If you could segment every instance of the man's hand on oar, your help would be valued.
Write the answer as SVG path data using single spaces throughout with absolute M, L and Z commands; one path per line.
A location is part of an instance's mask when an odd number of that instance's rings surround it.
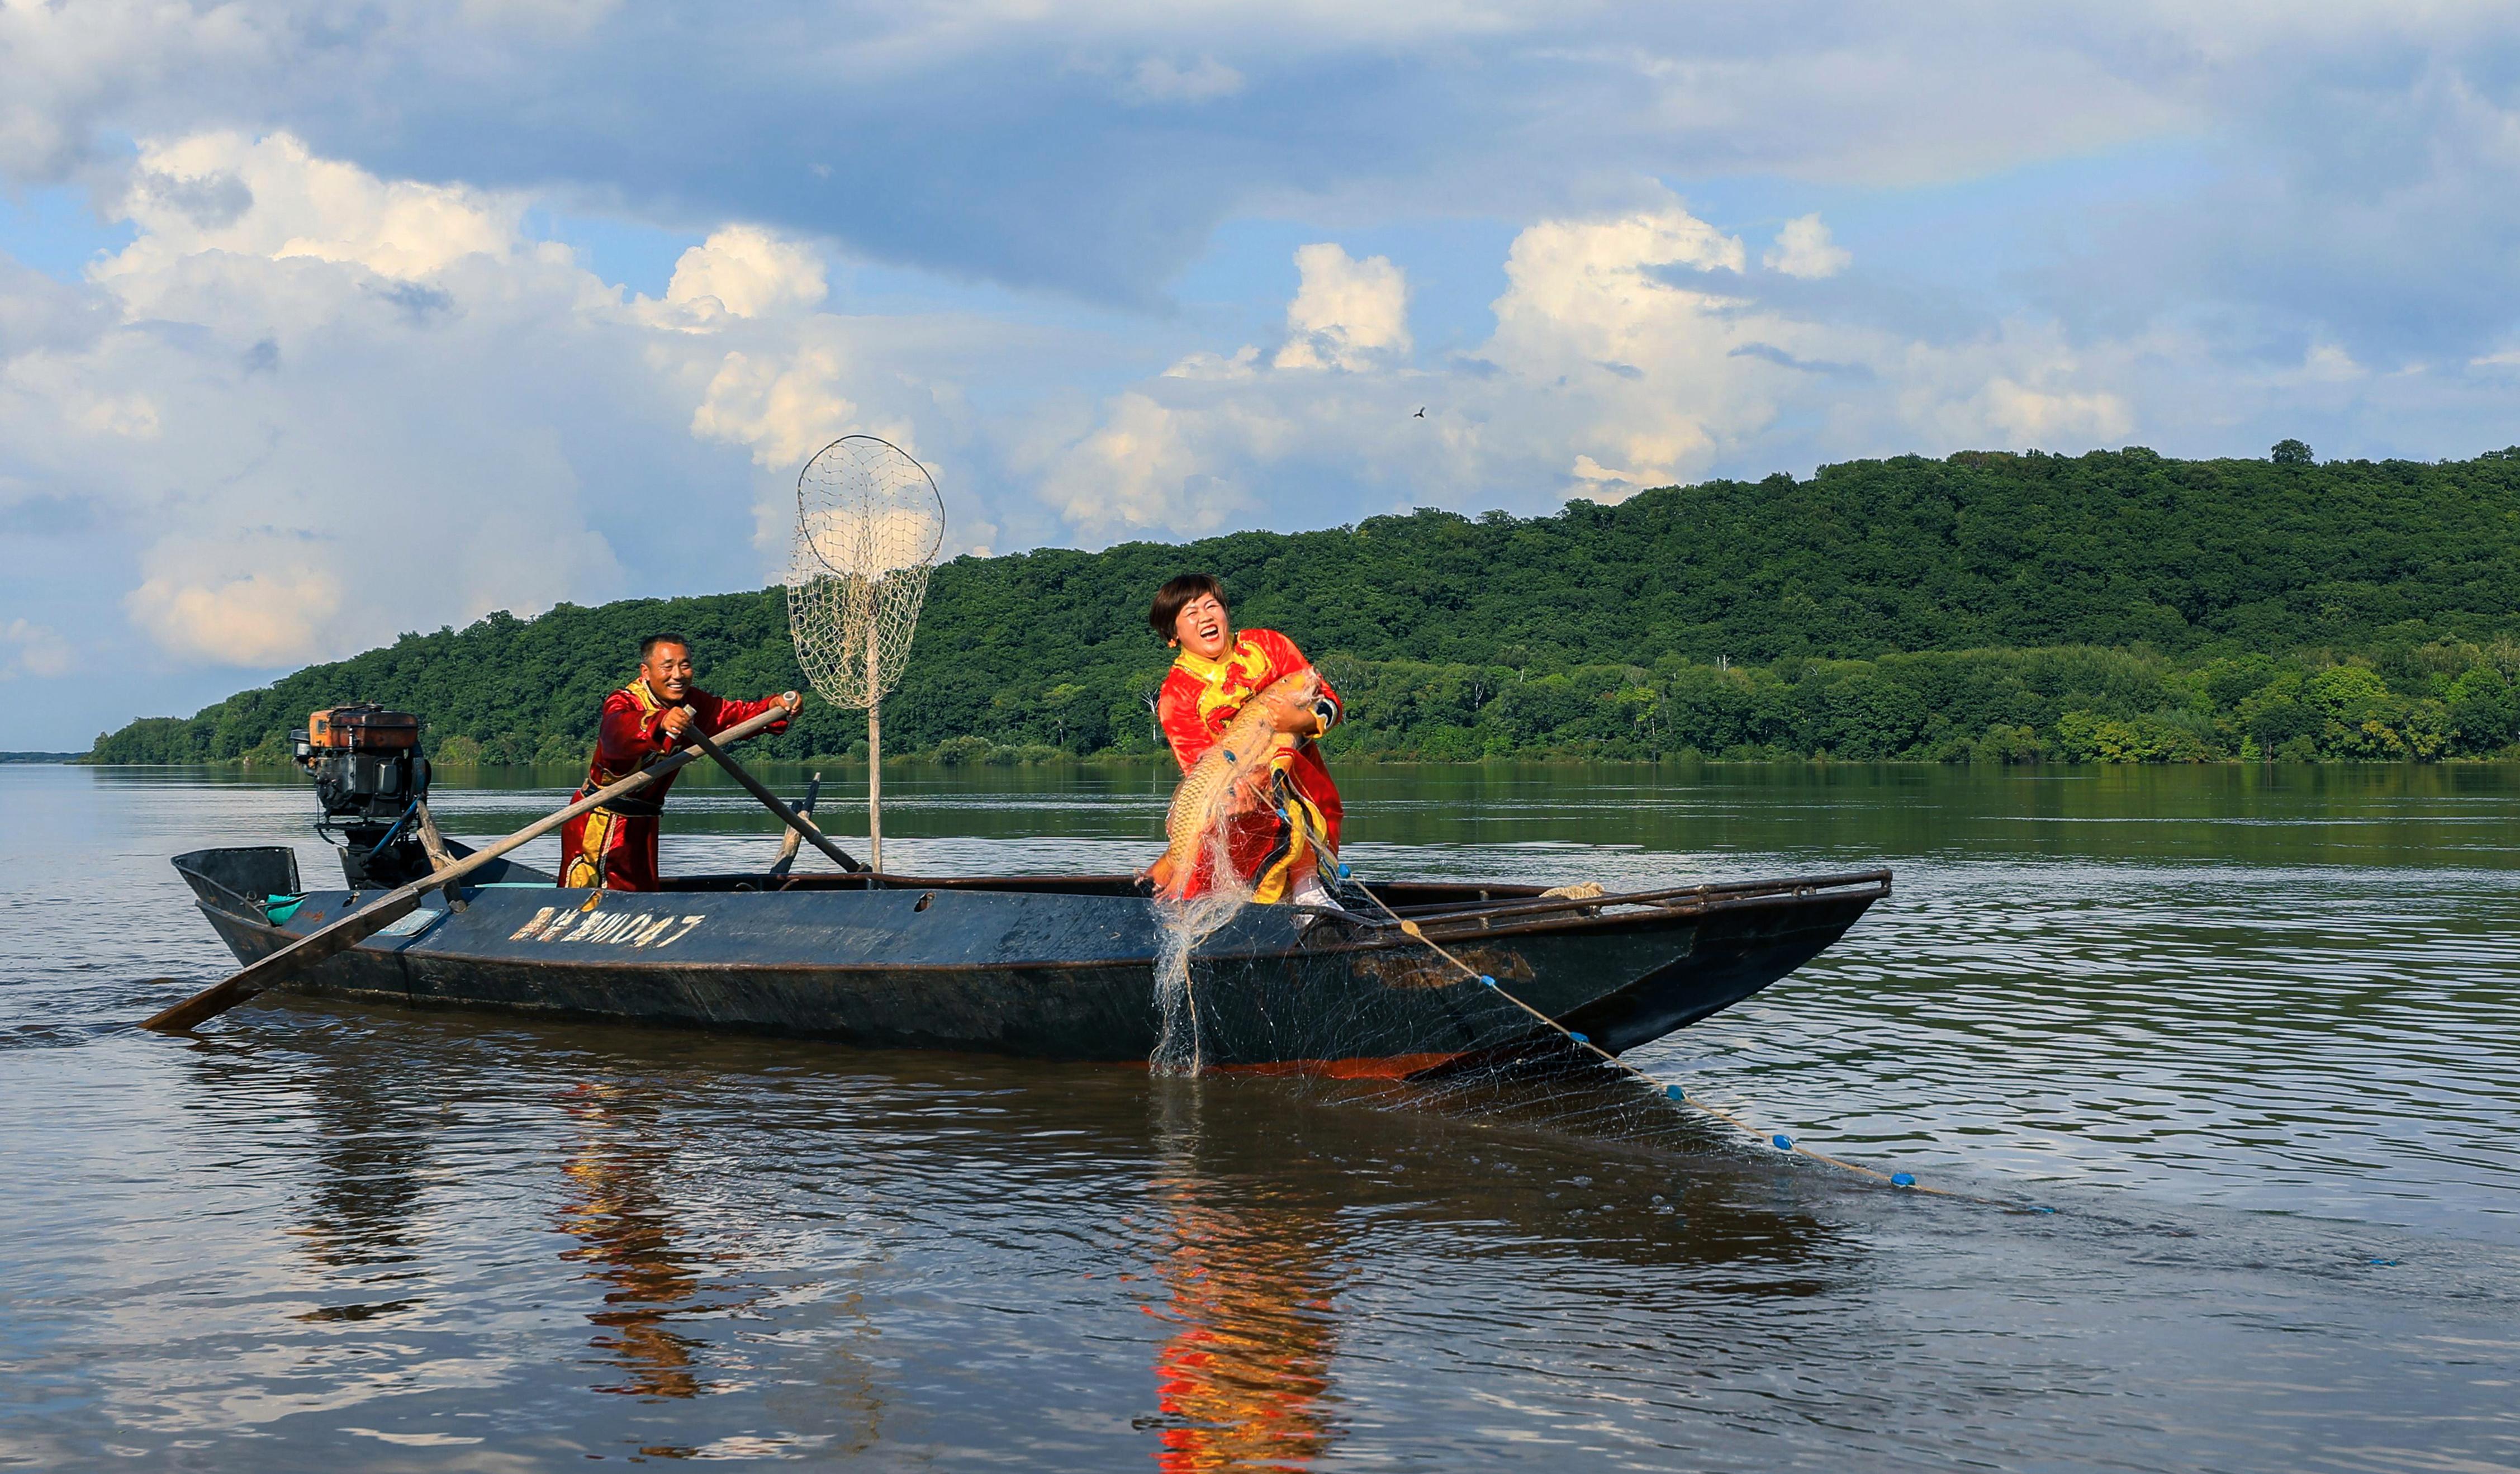
M 165 1032 L 185 1032 L 284 981 L 299 970 L 346 951 L 415 910 L 429 890 L 450 888 L 471 873 L 581 814 L 639 789 L 724 744 L 741 740 L 788 718 L 795 708 L 785 703 L 725 731 L 714 742 L 694 728 L 686 733 L 694 741 L 637 773 L 630 775 L 422 879 L 392 891 L 247 966 L 231 976 L 146 1020 L 143 1027 Z

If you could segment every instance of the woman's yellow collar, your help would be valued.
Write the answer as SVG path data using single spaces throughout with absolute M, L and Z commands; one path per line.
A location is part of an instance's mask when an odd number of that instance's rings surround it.
M 1179 649 L 1175 663 L 1178 667 L 1210 684 L 1218 682 L 1228 670 L 1234 656 L 1241 646 L 1241 638 L 1239 634 L 1222 658 L 1210 659 L 1199 655 L 1185 647 Z

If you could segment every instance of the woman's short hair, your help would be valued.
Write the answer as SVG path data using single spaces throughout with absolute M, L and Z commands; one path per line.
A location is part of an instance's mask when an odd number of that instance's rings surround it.
M 1204 596 L 1214 596 L 1221 603 L 1226 602 L 1223 584 L 1211 575 L 1201 572 L 1180 574 L 1164 583 L 1155 595 L 1148 616 L 1148 622 L 1159 637 L 1169 641 L 1175 637 L 1175 625 L 1182 607 Z

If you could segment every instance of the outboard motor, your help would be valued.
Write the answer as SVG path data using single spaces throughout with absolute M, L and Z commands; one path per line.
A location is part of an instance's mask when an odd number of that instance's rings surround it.
M 306 731 L 293 734 L 296 760 L 313 780 L 321 813 L 316 832 L 339 847 L 347 884 L 356 889 L 398 886 L 429 873 L 431 866 L 417 832 L 418 805 L 427 795 L 430 766 L 419 751 L 419 718 L 364 702 L 312 712 Z

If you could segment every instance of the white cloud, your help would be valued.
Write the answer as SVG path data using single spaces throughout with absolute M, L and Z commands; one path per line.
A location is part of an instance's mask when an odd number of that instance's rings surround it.
M 2349 382 L 2366 377 L 2367 371 L 2341 345 L 2331 342 L 2321 342 L 2313 345 L 2306 353 L 2301 372 L 2303 378 L 2309 380 L 2329 383 Z
M 2127 402 L 2118 395 L 2106 392 L 2041 391 L 2007 378 L 1996 377 L 1971 398 L 1943 408 L 1939 419 L 1958 438 L 1989 438 L 2003 446 L 2090 445 L 2122 437 L 2132 431 L 2134 421 Z
M 462 187 L 381 180 L 280 135 L 258 140 L 221 133 L 143 142 L 120 202 L 136 238 L 91 268 L 87 290 L 0 275 L 0 485 L 97 509 L 141 570 L 118 606 L 146 647 L 166 657 L 256 667 L 344 654 L 411 629 L 629 593 L 636 568 L 737 587 L 765 576 L 771 550 L 755 538 L 756 509 L 792 507 L 780 484 L 824 438 L 870 423 L 912 440 L 902 405 L 935 407 L 945 388 L 906 378 L 902 353 L 857 388 L 852 321 L 815 312 L 828 290 L 818 255 L 758 227 L 729 226 L 684 253 L 662 302 L 631 298 L 586 270 L 567 248 L 524 237 L 518 199 Z M 715 449 L 741 445 L 764 475 Z
M 1204 54 L 1187 67 L 1159 55 L 1146 58 L 1133 69 L 1121 91 L 1122 100 L 1135 104 L 1200 103 L 1241 92 L 1246 82 L 1241 73 Z
M 1247 510 L 1245 500 L 1211 441 L 1219 430 L 1231 432 L 1237 417 L 1231 406 L 1214 415 L 1186 416 L 1143 392 L 1128 392 L 1118 397 L 1102 424 L 1059 458 L 1044 479 L 1039 495 L 1086 538 L 1103 541 L 1155 530 L 1192 536 L 1226 530 Z
M 1666 196 L 1630 211 L 1535 221 L 1510 243 L 1491 337 L 1439 365 L 1415 367 L 1404 353 L 1403 279 L 1326 245 L 1304 247 L 1286 345 L 1265 363 L 1254 347 L 1194 352 L 1111 400 L 1100 424 L 1075 434 L 1045 474 L 1041 494 L 1069 526 L 1091 540 L 1159 531 L 1186 536 L 1216 530 L 1230 514 L 1277 518 L 1282 497 L 1310 484 L 1358 488 L 1321 510 L 1342 518 L 1418 504 L 1545 511 L 1568 494 L 1612 503 L 1649 487 L 1701 478 L 1728 461 L 1770 455 L 1779 424 L 1822 424 L 1817 448 L 1833 459 L 1941 446 L 2083 447 L 2127 434 L 2138 413 L 2118 382 L 2136 373 L 2136 348 L 2092 359 L 2069 350 L 2052 328 L 2011 322 L 1983 336 L 1947 343 L 1910 340 L 1876 328 L 1799 317 L 1761 302 L 1743 277 L 1744 245 Z
M 70 673 L 78 663 L 71 646 L 50 627 L 19 617 L 0 624 L 0 682 L 23 675 L 41 678 L 59 677 Z
M 81 431 L 127 440 L 153 440 L 160 434 L 161 419 L 158 405 L 148 393 L 134 391 L 119 392 L 80 372 L 73 360 L 46 353 L 24 353 L 0 363 L 0 391 L 50 404 L 63 424 Z
M 467 254 L 502 255 L 515 248 L 522 201 L 458 187 L 383 181 L 346 163 L 314 157 L 302 142 L 283 132 L 256 141 L 231 132 L 143 142 L 123 194 L 120 209 L 141 232 L 131 246 L 93 269 L 96 280 L 161 277 L 186 258 L 220 251 L 281 260 L 295 257 L 359 265 L 385 278 L 416 281 L 440 271 Z
M 230 665 L 260 666 L 304 660 L 324 651 L 323 631 L 342 607 L 341 577 L 329 569 L 305 563 L 249 571 L 234 577 L 207 575 L 190 563 L 195 550 L 162 548 L 151 560 L 156 570 L 125 601 L 134 618 L 165 650 Z
M 1791 219 L 1781 228 L 1776 245 L 1762 255 L 1763 265 L 1792 277 L 1819 279 L 1835 275 L 1851 263 L 1851 253 L 1833 244 L 1828 229 L 1816 212 Z
M 669 283 L 664 304 L 687 322 L 704 323 L 722 315 L 748 318 L 812 309 L 829 294 L 823 263 L 811 249 L 754 226 L 723 228 L 682 254 Z
M 1407 323 L 1408 289 L 1403 272 L 1382 255 L 1354 261 L 1339 245 L 1327 243 L 1304 246 L 1293 254 L 1299 270 L 1299 288 L 1286 312 L 1287 339 L 1274 360 L 1276 368 L 1359 370 L 1380 362 L 1406 357 L 1413 345 Z
M 813 451 L 857 428 L 858 406 L 835 391 L 843 373 L 836 355 L 827 348 L 808 348 L 785 363 L 736 352 L 726 354 L 690 424 L 693 435 L 749 447 L 755 463 L 765 468 L 799 467 Z

